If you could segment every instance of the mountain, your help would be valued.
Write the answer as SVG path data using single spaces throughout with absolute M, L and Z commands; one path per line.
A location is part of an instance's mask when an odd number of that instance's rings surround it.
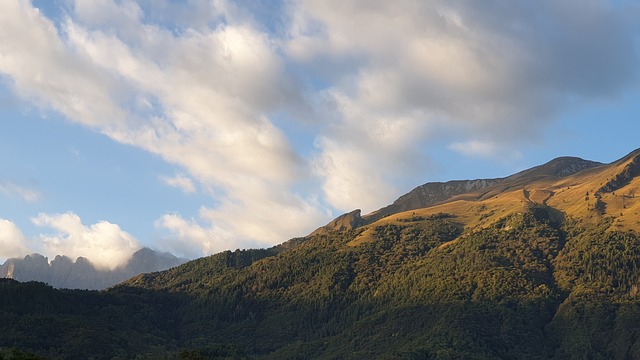
M 106 270 L 96 269 L 88 259 L 80 257 L 74 261 L 68 257 L 58 255 L 50 263 L 47 257 L 37 254 L 29 255 L 22 259 L 15 258 L 9 259 L 0 267 L 0 278 L 9 278 L 23 282 L 30 281 L 38 281 L 46 283 L 56 288 L 100 290 L 112 286 L 141 273 L 165 270 L 185 263 L 187 259 L 180 259 L 169 253 L 160 253 L 146 247 L 134 253 L 126 264 L 113 270 Z
M 141 274 L 102 292 L 57 290 L 40 283 L 0 280 L 0 348 L 15 348 L 49 358 L 78 359 L 86 358 L 281 359 L 375 359 L 640 359 L 640 195 L 640 149 L 614 162 L 606 165 L 567 156 L 502 179 L 425 184 L 375 213 L 362 215 L 358 209 L 343 215 L 310 234 L 269 249 L 226 251 L 159 272 Z
M 508 177 L 502 178 L 467 180 L 457 180 L 445 182 L 430 182 L 415 188 L 389 205 L 362 217 L 359 210 L 342 215 L 317 231 L 345 228 L 354 228 L 366 224 L 372 223 L 383 218 L 394 214 L 412 210 L 430 207 L 437 204 L 446 202 L 460 195 L 468 195 L 477 196 L 477 200 L 485 196 L 514 187 L 544 179 L 560 179 L 591 168 L 598 167 L 604 164 L 575 157 L 559 157 L 543 165 L 522 171 Z

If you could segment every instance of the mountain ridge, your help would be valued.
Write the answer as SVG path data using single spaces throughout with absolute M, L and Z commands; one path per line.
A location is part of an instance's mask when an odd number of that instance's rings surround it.
M 608 164 L 581 163 L 582 159 L 565 157 L 519 173 L 510 180 L 485 187 L 469 187 L 426 207 L 397 212 L 369 223 L 358 209 L 343 215 L 308 236 L 292 239 L 273 248 L 229 251 L 194 260 L 165 271 L 141 274 L 102 292 L 59 291 L 40 284 L 0 280 L 0 347 L 15 347 L 53 358 L 258 358 L 271 359 L 328 358 L 459 359 L 640 359 L 640 232 L 635 230 L 640 221 L 640 175 L 636 170 L 640 153 Z M 608 183 L 616 184 L 615 191 L 597 192 Z
M 339 216 L 326 225 L 318 229 L 313 233 L 343 228 L 348 229 L 353 229 L 365 224 L 371 224 L 385 217 L 399 213 L 428 207 L 445 202 L 457 196 L 468 194 L 480 190 L 489 189 L 495 186 L 501 186 L 506 187 L 515 186 L 519 183 L 527 182 L 533 179 L 562 178 L 590 169 L 606 165 L 602 163 L 583 159 L 578 157 L 562 156 L 554 159 L 544 164 L 520 171 L 506 177 L 468 180 L 452 180 L 445 182 L 429 182 L 419 186 L 402 195 L 391 204 L 365 215 L 361 215 L 360 209 Z M 485 196 L 489 191 L 479 194 Z M 345 223 L 346 218 L 350 220 Z
M 624 197 L 626 209 L 615 201 L 623 201 L 610 192 L 596 198 L 595 192 L 620 174 L 630 174 L 615 192 L 625 194 L 640 187 L 640 177 L 632 169 L 640 154 L 606 164 L 568 157 L 559 158 L 485 186 L 464 186 L 463 182 L 443 200 L 425 207 L 390 213 L 377 219 L 356 210 L 343 214 L 279 254 L 257 260 L 238 272 L 229 269 L 209 274 L 204 282 L 183 273 L 178 282 L 172 271 L 136 277 L 116 287 L 119 292 L 130 288 L 184 294 L 201 289 L 202 294 L 230 294 L 244 300 L 221 306 L 258 330 L 250 335 L 270 343 L 253 351 L 267 358 L 295 358 L 304 352 L 310 358 L 454 358 L 487 359 L 505 358 L 566 359 L 579 357 L 624 359 L 640 357 L 640 332 L 623 324 L 639 324 L 640 252 L 640 241 L 631 221 L 618 222 L 627 215 L 640 224 L 640 198 Z M 313 326 L 333 335 L 308 335 Z M 279 327 L 296 329 L 287 338 L 272 334 L 286 332 Z M 194 269 L 210 261 L 202 259 L 191 262 Z M 281 339 L 298 339 L 293 333 L 306 334 L 294 344 Z M 598 201 L 605 203 L 604 212 L 597 211 Z M 343 325 L 340 331 L 330 327 L 337 322 Z M 270 310 L 257 311 L 262 303 Z
M 58 255 L 51 261 L 46 257 L 36 253 L 28 255 L 23 258 L 15 258 L 7 259 L 4 264 L 0 265 L 0 278 L 9 278 L 20 281 L 40 281 L 56 288 L 96 290 L 101 290 L 117 284 L 140 273 L 160 271 L 183 264 L 188 259 L 180 259 L 169 253 L 161 253 L 148 248 L 142 248 L 132 254 L 127 263 L 112 270 L 105 270 L 97 269 L 86 257 L 78 257 L 75 261 L 66 256 Z

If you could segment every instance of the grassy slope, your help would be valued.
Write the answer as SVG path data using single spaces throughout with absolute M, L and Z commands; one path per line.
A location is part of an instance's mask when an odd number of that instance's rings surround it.
M 16 346 L 52 357 L 83 358 L 90 354 L 97 358 L 132 357 L 136 354 L 197 357 L 336 358 L 420 358 L 465 359 L 622 358 L 640 358 L 640 312 L 637 299 L 639 281 L 640 243 L 634 232 L 638 223 L 637 178 L 617 184 L 615 191 L 601 189 L 629 169 L 633 157 L 611 165 L 589 170 L 564 179 L 545 178 L 510 188 L 496 188 L 457 197 L 434 207 L 396 214 L 354 230 L 320 232 L 273 249 L 229 252 L 199 259 L 169 271 L 139 276 L 106 292 L 57 291 L 41 285 L 0 282 L 0 347 Z M 598 212 L 595 194 L 606 206 Z

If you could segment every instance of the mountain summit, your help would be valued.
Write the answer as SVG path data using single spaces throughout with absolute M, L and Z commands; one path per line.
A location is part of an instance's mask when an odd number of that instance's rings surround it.
M 367 359 L 640 359 L 640 154 L 637 150 L 617 161 L 603 164 L 566 156 L 504 178 L 424 184 L 381 210 L 363 216 L 358 209 L 343 215 L 309 235 L 294 239 L 269 249 L 226 251 L 163 271 L 138 275 L 103 292 L 58 291 L 41 284 L 0 280 L 0 347 L 15 347 L 51 358 L 261 358 L 265 359 L 334 358 Z
M 432 182 L 424 184 L 415 188 L 408 193 L 400 197 L 391 204 L 367 215 L 361 216 L 359 211 L 342 215 L 319 230 L 324 229 L 354 228 L 365 224 L 369 224 L 388 216 L 399 213 L 419 209 L 426 208 L 449 201 L 464 194 L 476 196 L 476 201 L 490 194 L 494 196 L 498 192 L 538 181 L 560 180 L 585 170 L 603 166 L 604 164 L 575 157 L 559 157 L 542 165 L 531 168 L 503 178 L 480 179 L 470 180 L 456 180 L 445 182 Z M 343 222 L 349 218 L 348 225 Z
M 626 221 L 638 216 L 640 188 L 640 148 L 620 159 L 609 164 L 605 164 L 574 157 L 559 157 L 545 164 L 525 170 L 504 178 L 450 181 L 443 183 L 427 183 L 402 196 L 392 204 L 377 211 L 362 216 L 361 224 L 374 224 L 394 215 L 398 218 L 419 215 L 430 215 L 440 212 L 454 214 L 465 220 L 468 228 L 482 224 L 484 227 L 504 215 L 519 212 L 532 205 L 545 205 L 566 216 L 591 224 L 596 223 L 606 218 L 611 220 L 616 229 L 640 231 L 640 221 Z M 472 215 L 474 206 L 489 209 Z

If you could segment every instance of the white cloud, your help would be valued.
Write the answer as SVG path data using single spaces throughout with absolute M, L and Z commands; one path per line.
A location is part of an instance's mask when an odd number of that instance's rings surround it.
M 52 258 L 59 253 L 73 258 L 86 257 L 98 268 L 112 270 L 119 266 L 126 264 L 132 254 L 141 248 L 139 242 L 131 235 L 121 229 L 118 225 L 105 221 L 101 221 L 86 227 L 77 214 L 70 212 L 62 214 L 40 214 L 31 220 L 36 226 L 47 227 L 56 231 L 52 235 L 40 235 L 44 255 Z
M 190 258 L 195 258 L 214 253 L 228 249 L 232 249 L 237 246 L 237 242 L 229 243 L 225 234 L 221 234 L 218 228 L 201 226 L 195 219 L 187 220 L 176 214 L 165 214 L 155 222 L 155 226 L 159 229 L 168 231 L 171 235 L 162 239 L 160 245 L 171 252 L 179 256 Z
M 166 184 L 170 186 L 175 187 L 188 194 L 195 193 L 196 191 L 195 185 L 191 179 L 183 174 L 177 174 L 173 177 L 168 177 L 162 176 L 161 178 Z
M 12 222 L 8 220 L 0 218 L 0 258 L 4 258 L 21 257 L 27 255 L 29 251 L 27 246 L 27 242 L 23 234 L 17 226 Z
M 403 179 L 416 177 L 425 169 L 428 162 L 423 159 L 424 154 L 416 144 L 428 137 L 428 128 L 411 114 L 400 112 L 387 112 L 378 108 L 370 108 L 339 94 L 334 94 L 337 109 L 341 112 L 341 116 L 336 119 L 328 134 L 318 139 L 317 146 L 321 150 L 314 162 L 316 173 L 324 180 L 323 188 L 327 201 L 334 207 L 346 212 L 357 206 L 367 213 L 393 201 L 398 195 L 398 185 L 403 185 Z
M 10 77 L 17 92 L 42 106 L 52 107 L 72 120 L 82 119 L 83 124 L 94 127 L 117 125 L 121 119 L 126 119 L 126 113 L 116 105 L 111 95 L 119 92 L 116 82 L 69 49 L 57 33 L 56 27 L 28 2 L 15 0 L 0 2 L 0 25 L 3 29 L 0 33 L 0 71 Z
M 511 150 L 493 142 L 477 140 L 471 140 L 464 142 L 455 142 L 449 145 L 449 149 L 450 149 L 468 157 L 483 158 L 498 158 L 507 161 L 520 159 L 522 155 L 519 152 Z
M 217 26 L 174 32 L 156 25 L 143 23 L 136 3 L 125 1 L 121 3 L 101 2 L 95 4 L 98 8 L 87 8 L 81 0 L 74 3 L 75 14 L 57 27 L 23 1 L 7 1 L 0 5 L 3 27 L 10 28 L 12 35 L 0 40 L 0 70 L 12 79 L 17 90 L 25 97 L 57 110 L 73 121 L 96 129 L 119 142 L 132 145 L 159 155 L 168 162 L 179 166 L 222 201 L 221 207 L 232 207 L 241 213 L 256 214 L 251 208 L 257 203 L 276 201 L 269 213 L 262 211 L 255 219 L 285 216 L 274 212 L 281 210 L 296 215 L 307 214 L 310 198 L 293 203 L 288 200 L 290 189 L 304 174 L 304 165 L 291 147 L 284 133 L 270 121 L 268 114 L 298 99 L 292 84 L 284 74 L 284 66 L 271 39 L 244 22 L 234 23 L 231 17 Z M 265 232 L 270 234 L 269 243 L 277 243 L 307 230 L 308 222 L 275 227 Z M 215 227 L 238 229 L 243 228 L 224 221 L 237 221 L 221 215 L 216 222 Z M 220 5 L 215 8 L 225 17 L 232 7 Z M 121 24 L 117 31 L 110 31 L 106 24 Z M 283 194 L 284 200 L 271 194 Z M 245 223 L 251 222 L 252 216 L 247 216 Z
M 265 248 L 284 241 L 282 234 L 288 234 L 289 238 L 302 235 L 304 231 L 309 232 L 316 227 L 329 221 L 331 214 L 320 205 L 312 201 L 300 199 L 299 197 L 285 193 L 273 192 L 272 189 L 265 188 L 261 190 L 251 189 L 236 201 L 222 201 L 222 205 L 214 208 L 202 207 L 197 219 L 185 219 L 178 214 L 166 214 L 156 221 L 155 226 L 163 233 L 162 246 L 167 250 L 180 255 L 193 258 L 219 252 L 227 249 L 246 248 Z
M 28 202 L 35 202 L 39 200 L 41 195 L 38 191 L 25 187 L 21 186 L 9 181 L 4 180 L 0 180 L 0 192 L 11 196 L 16 195 L 20 197 L 24 200 Z
M 461 154 L 471 157 L 491 157 L 495 156 L 498 152 L 499 147 L 495 143 L 489 142 L 485 142 L 477 140 L 473 140 L 466 142 L 460 142 L 452 143 L 449 148 Z
M 125 144 L 132 145 L 159 156 L 186 175 L 163 179 L 170 185 L 192 192 L 194 182 L 209 192 L 215 205 L 202 210 L 199 218 L 186 220 L 176 214 L 162 216 L 156 225 L 204 253 L 249 243 L 273 244 L 304 233 L 329 218 L 327 204 L 344 211 L 362 207 L 366 212 L 394 200 L 403 187 L 413 186 L 430 166 L 425 145 L 443 133 L 452 151 L 501 159 L 502 153 L 517 154 L 518 143 L 532 140 L 569 100 L 605 98 L 625 89 L 637 73 L 637 54 L 619 11 L 603 2 L 588 0 L 521 2 L 420 0 L 374 1 L 303 0 L 282 2 L 269 25 L 252 18 L 252 11 L 266 11 L 264 6 L 240 2 L 193 0 L 183 7 L 172 1 L 139 1 L 71 0 L 68 16 L 54 24 L 26 1 L 5 0 L 0 3 L 0 70 L 22 97 Z M 315 139 L 317 154 L 301 156 L 301 140 L 284 130 L 307 125 Z M 323 195 L 318 197 L 308 184 L 321 183 Z
M 637 57 L 631 33 L 626 29 L 620 10 L 600 1 L 550 1 L 505 3 L 501 1 L 463 2 L 402 0 L 393 2 L 374 1 L 303 0 L 295 2 L 290 12 L 290 38 L 284 47 L 288 55 L 308 68 L 310 73 L 332 80 L 326 87 L 334 99 L 333 128 L 318 141 L 320 174 L 325 178 L 323 191 L 331 204 L 344 210 L 352 203 L 373 207 L 384 205 L 392 196 L 397 179 L 387 176 L 401 171 L 396 162 L 413 164 L 417 171 L 425 168 L 424 154 L 418 150 L 437 133 L 456 139 L 468 138 L 450 147 L 468 156 L 480 155 L 503 161 L 505 152 L 517 157 L 517 149 L 523 142 L 532 141 L 565 105 L 576 99 L 605 98 L 629 87 L 637 74 Z M 386 119 L 385 133 L 392 139 L 405 139 L 388 143 L 371 135 L 371 129 L 377 127 L 381 116 Z M 397 119 L 417 130 L 417 134 L 406 134 Z M 383 160 L 386 153 L 395 155 L 392 161 Z M 408 171 L 406 177 L 416 174 Z
M 288 191 L 265 186 L 249 188 L 244 191 L 238 189 L 234 192 L 242 194 L 235 200 L 226 199 L 221 206 L 213 208 L 202 208 L 201 215 L 203 221 L 219 229 L 223 234 L 227 234 L 226 240 L 236 241 L 240 244 L 244 243 L 257 244 L 261 247 L 266 247 L 297 236 L 302 236 L 327 222 L 331 219 L 331 212 L 312 198 L 302 198 Z

